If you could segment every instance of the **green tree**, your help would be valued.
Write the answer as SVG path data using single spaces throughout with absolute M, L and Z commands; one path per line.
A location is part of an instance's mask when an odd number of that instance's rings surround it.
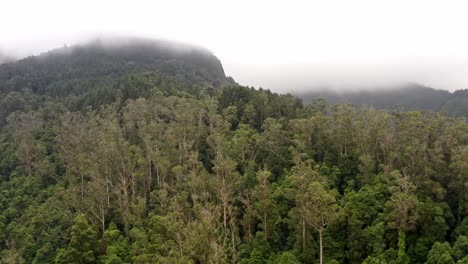
M 97 259 L 97 255 L 99 248 L 96 231 L 93 228 L 88 222 L 84 214 L 79 214 L 75 219 L 74 223 L 72 227 L 70 243 L 66 249 L 60 249 L 57 254 L 55 261 L 57 263 L 73 263 L 80 264 L 91 263 L 95 263 Z
M 468 236 L 459 236 L 453 246 L 451 252 L 455 260 L 461 260 L 463 257 L 468 256 Z
M 269 233 L 273 224 L 272 221 L 272 216 L 275 210 L 271 195 L 272 190 L 271 189 L 270 178 L 273 174 L 265 169 L 257 172 L 257 184 L 252 194 L 253 198 L 255 199 L 254 206 L 256 209 L 256 214 L 261 223 L 262 230 L 265 235 L 265 239 L 269 239 Z
M 406 232 L 415 228 L 417 218 L 416 209 L 418 202 L 417 198 L 414 193 L 415 187 L 410 181 L 409 177 L 405 176 L 398 172 L 393 172 L 390 174 L 392 182 L 389 189 L 392 194 L 391 198 L 387 203 L 391 210 L 391 216 L 390 226 L 398 231 L 398 256 L 397 263 L 408 263 L 410 260 L 406 253 Z
M 305 207 L 310 208 L 306 215 L 306 222 L 312 226 L 319 234 L 319 250 L 320 264 L 324 264 L 323 253 L 323 233 L 327 225 L 337 217 L 339 213 L 340 209 L 337 203 L 336 199 L 336 195 L 333 191 L 327 190 L 327 188 L 322 184 L 318 182 L 312 182 L 308 188 L 308 196 L 305 202 Z
M 269 264 L 297 264 L 301 263 L 297 258 L 292 252 L 284 252 L 274 257 L 274 260 L 270 261 L 269 260 Z
M 451 249 L 449 244 L 446 242 L 442 243 L 438 242 L 436 242 L 431 249 L 428 254 L 426 264 L 436 264 L 440 263 L 441 264 L 445 264 L 454 263 L 454 262 L 450 253 Z

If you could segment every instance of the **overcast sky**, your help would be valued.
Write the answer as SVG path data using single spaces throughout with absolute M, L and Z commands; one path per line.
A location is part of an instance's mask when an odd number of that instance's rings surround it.
M 396 0 L 381 1 L 377 0 L 269 1 L 242 0 L 228 1 L 215 0 L 181 1 L 153 1 L 83 0 L 77 1 L 55 0 L 1 0 L 0 5 L 0 50 L 19 56 L 34 54 L 67 44 L 74 44 L 92 36 L 123 35 L 168 39 L 201 45 L 213 51 L 223 63 L 226 73 L 242 84 L 267 88 L 277 91 L 297 90 L 316 87 L 329 87 L 337 89 L 375 86 L 408 81 L 448 90 L 468 88 L 468 5 L 466 1 Z

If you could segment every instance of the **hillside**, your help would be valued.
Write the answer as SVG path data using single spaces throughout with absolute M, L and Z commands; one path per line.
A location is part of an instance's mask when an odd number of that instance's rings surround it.
M 49 51 L 36 56 L 31 56 L 17 61 L 0 64 L 0 128 L 7 117 L 12 111 L 37 108 L 51 97 L 66 103 L 67 107 L 75 110 L 82 109 L 87 106 L 93 107 L 117 101 L 124 102 L 129 99 L 147 96 L 156 90 L 164 94 L 201 93 L 227 85 L 235 84 L 232 78 L 226 77 L 220 61 L 208 50 L 188 45 L 163 41 L 129 38 L 120 38 L 116 39 L 95 40 L 88 43 L 65 47 Z
M 56 49 L 37 56 L 32 56 L 18 61 L 0 65 L 0 92 L 18 91 L 25 88 L 31 89 L 35 94 L 62 95 L 79 94 L 94 88 L 93 84 L 97 82 L 109 81 L 108 85 L 123 76 L 137 72 L 150 71 L 178 77 L 193 84 L 206 84 L 218 87 L 228 82 L 220 61 L 209 51 L 201 48 L 180 44 L 161 41 L 138 39 L 119 39 L 101 40 L 97 39 L 89 43 Z
M 304 106 L 298 97 L 239 85 L 225 76 L 220 62 L 209 51 L 157 41 L 99 42 L 63 48 L 0 66 L 0 263 L 67 264 L 149 264 L 226 264 L 405 263 L 468 263 L 468 122 L 431 111 L 396 112 L 357 107 L 347 104 L 328 105 L 322 101 Z M 427 105 L 434 104 L 448 93 L 430 90 L 438 96 L 422 96 Z M 448 96 L 448 100 L 457 101 L 466 96 L 466 89 Z M 455 103 L 451 102 L 440 107 L 453 111 L 465 111 L 450 108 Z M 414 96 L 426 92 L 425 88 L 414 92 Z M 413 103 L 410 98 L 405 98 L 405 104 Z
M 440 111 L 445 112 L 453 116 L 463 116 L 467 118 L 468 121 L 468 89 L 464 89 L 462 90 L 458 90 L 451 94 L 451 96 L 444 102 L 443 103 L 439 109 Z
M 329 104 L 348 103 L 358 106 L 369 106 L 377 109 L 405 111 L 417 110 L 434 111 L 443 111 L 452 116 L 463 116 L 468 117 L 468 111 L 466 111 L 465 102 L 466 93 L 461 90 L 453 93 L 443 90 L 439 90 L 415 84 L 408 84 L 402 86 L 371 90 L 337 92 L 326 90 L 321 90 L 298 93 L 297 95 L 304 100 L 305 103 L 309 103 L 315 99 L 325 99 Z

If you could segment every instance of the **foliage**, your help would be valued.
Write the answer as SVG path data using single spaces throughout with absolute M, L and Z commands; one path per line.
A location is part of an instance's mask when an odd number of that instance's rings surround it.
M 296 97 L 237 85 L 225 77 L 219 62 L 209 54 L 163 55 L 167 52 L 147 47 L 140 52 L 125 49 L 107 50 L 98 45 L 72 49 L 71 53 L 55 52 L 0 66 L 0 259 L 3 263 L 186 263 L 317 263 L 424 263 L 467 263 L 468 211 L 468 126 L 465 121 L 438 113 L 418 112 L 389 112 L 346 105 L 329 106 L 324 100 L 305 106 Z M 142 54 L 156 52 L 147 58 Z

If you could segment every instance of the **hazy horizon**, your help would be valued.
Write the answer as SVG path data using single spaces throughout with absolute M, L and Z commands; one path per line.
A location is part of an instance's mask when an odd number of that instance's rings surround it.
M 279 92 L 296 92 L 308 89 L 327 88 L 336 90 L 381 88 L 403 83 L 412 82 L 438 89 L 453 91 L 468 87 L 468 39 L 463 33 L 468 18 L 464 14 L 464 3 L 445 3 L 441 1 L 394 1 L 390 3 L 376 3 L 372 1 L 333 1 L 321 2 L 297 1 L 292 3 L 261 1 L 253 3 L 242 1 L 234 3 L 218 1 L 203 1 L 194 3 L 189 1 L 142 1 L 137 4 L 119 1 L 81 2 L 77 4 L 65 4 L 59 1 L 28 2 L 24 1 L 6 2 L 4 14 L 0 18 L 0 23 L 9 26 L 0 28 L 0 51 L 9 57 L 21 57 L 38 54 L 52 49 L 84 42 L 92 38 L 106 36 L 126 36 L 168 40 L 201 46 L 210 50 L 220 59 L 227 74 L 243 85 L 266 88 Z M 26 21 L 15 19 L 19 14 L 29 17 Z

